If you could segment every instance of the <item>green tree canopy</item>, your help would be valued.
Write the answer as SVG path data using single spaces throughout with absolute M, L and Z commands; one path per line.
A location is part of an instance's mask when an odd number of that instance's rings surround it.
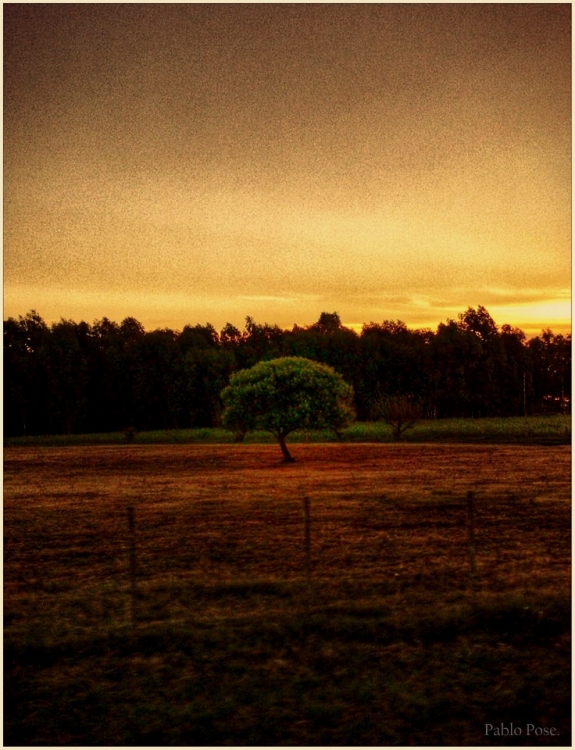
M 241 436 L 250 430 L 264 430 L 273 434 L 279 442 L 285 462 L 293 461 L 284 439 L 293 431 L 299 429 L 331 429 L 338 433 L 355 418 L 352 406 L 353 390 L 332 367 L 300 357 L 285 357 L 261 362 L 249 369 L 240 371 L 233 375 L 228 386 L 223 390 L 221 396 L 224 404 L 223 425 Z

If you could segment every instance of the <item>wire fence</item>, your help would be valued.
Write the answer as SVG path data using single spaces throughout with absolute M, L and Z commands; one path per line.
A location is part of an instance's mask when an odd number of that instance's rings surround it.
M 55 509 L 39 517 L 29 509 L 19 535 L 13 519 L 8 519 L 5 549 L 5 611 L 10 618 L 76 619 L 74 623 L 141 622 L 213 611 L 219 601 L 223 610 L 236 611 L 286 605 L 286 601 L 302 596 L 311 607 L 334 602 L 353 604 L 380 601 L 456 595 L 472 603 L 479 594 L 532 590 L 568 590 L 570 549 L 569 512 L 564 503 L 537 503 L 510 493 L 504 496 L 480 495 L 470 491 L 462 496 L 451 495 L 421 502 L 388 498 L 356 498 L 352 489 L 336 502 L 309 496 L 248 504 L 221 503 L 215 496 L 187 506 L 144 502 L 98 508 L 98 502 Z

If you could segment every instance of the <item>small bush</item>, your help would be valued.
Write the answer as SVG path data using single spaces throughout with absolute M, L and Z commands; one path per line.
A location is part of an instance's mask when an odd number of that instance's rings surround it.
M 392 435 L 395 440 L 400 440 L 404 432 L 414 427 L 417 421 L 421 416 L 421 410 L 417 404 L 408 396 L 402 395 L 385 398 L 381 406 L 381 414 L 385 422 L 392 427 Z
M 129 426 L 125 428 L 123 432 L 125 441 L 128 443 L 133 443 L 135 439 L 137 432 L 134 426 Z

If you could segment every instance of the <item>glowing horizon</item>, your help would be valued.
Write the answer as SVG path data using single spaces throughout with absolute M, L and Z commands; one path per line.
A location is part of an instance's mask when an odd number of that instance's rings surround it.
M 306 300 L 308 305 L 315 304 L 317 311 L 307 318 L 296 319 L 302 298 L 241 296 L 235 301 L 220 299 L 206 302 L 206 306 L 215 308 L 227 306 L 234 313 L 228 317 L 220 315 L 211 319 L 201 315 L 201 304 L 195 315 L 189 313 L 189 301 L 185 295 L 138 295 L 131 299 L 124 294 L 88 292 L 71 293 L 64 290 L 57 292 L 39 287 L 31 290 L 33 298 L 41 303 L 21 310 L 15 301 L 5 300 L 4 317 L 18 318 L 35 309 L 49 325 L 64 318 L 79 322 L 83 320 L 91 324 L 105 317 L 118 323 L 127 317 L 134 317 L 148 330 L 167 328 L 179 331 L 186 325 L 212 324 L 219 332 L 227 322 L 243 330 L 247 316 L 254 318 L 257 323 L 265 323 L 289 330 L 296 324 L 302 327 L 316 323 L 322 312 L 338 312 L 343 325 L 360 333 L 364 324 L 375 323 L 380 324 L 385 320 L 401 320 L 410 329 L 430 329 L 435 332 L 439 324 L 455 319 L 469 307 L 477 308 L 481 304 L 487 309 L 499 328 L 506 323 L 521 330 L 530 338 L 549 328 L 556 334 L 571 334 L 571 305 L 568 289 L 563 300 L 543 300 L 526 304 L 503 305 L 499 304 L 485 304 L 479 300 L 457 306 L 443 307 L 443 317 L 434 320 L 429 315 L 430 306 L 420 303 L 412 308 L 415 312 L 407 316 L 405 302 L 397 315 L 374 315 L 361 321 L 347 318 L 337 305 L 322 304 L 322 300 L 311 295 Z M 284 313 L 276 319 L 263 313 L 271 301 L 281 302 Z M 53 301 L 61 295 L 65 299 L 64 305 L 72 314 L 60 315 L 58 302 Z M 172 317 L 164 315 L 167 308 L 173 311 Z M 293 311 L 292 319 L 286 309 Z M 94 314 L 84 314 L 90 309 Z

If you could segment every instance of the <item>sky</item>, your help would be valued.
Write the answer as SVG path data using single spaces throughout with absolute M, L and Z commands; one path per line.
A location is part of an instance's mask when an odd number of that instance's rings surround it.
M 210 323 L 219 330 L 228 322 L 243 329 L 246 316 L 284 328 L 314 324 L 322 312 L 337 312 L 344 324 L 359 330 L 363 323 L 402 319 L 410 328 L 432 328 L 472 307 L 485 306 L 498 325 L 509 323 L 534 336 L 549 326 L 556 334 L 571 331 L 571 4 L 195 4 L 116 4 L 4 3 L 4 317 L 19 317 L 34 308 L 47 321 L 137 318 L 147 330 Z

